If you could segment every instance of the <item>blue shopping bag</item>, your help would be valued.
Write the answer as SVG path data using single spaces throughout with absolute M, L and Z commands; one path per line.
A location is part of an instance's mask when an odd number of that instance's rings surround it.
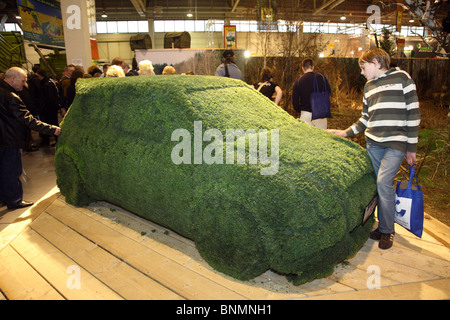
M 323 80 L 323 90 L 320 92 L 317 79 L 317 75 L 315 72 L 314 75 L 313 90 L 310 95 L 310 102 L 312 113 L 312 120 L 324 118 L 332 118 L 331 112 L 330 93 L 327 89 L 325 77 L 321 74 L 318 75 L 322 76 Z
M 398 181 L 396 189 L 395 202 L 395 222 L 411 232 L 418 237 L 422 237 L 423 227 L 424 213 L 423 196 L 420 185 L 418 184 L 417 177 L 415 173 L 414 164 L 411 167 L 409 164 L 401 181 Z M 405 176 L 409 170 L 409 181 L 404 180 Z M 415 177 L 416 184 L 412 183 Z

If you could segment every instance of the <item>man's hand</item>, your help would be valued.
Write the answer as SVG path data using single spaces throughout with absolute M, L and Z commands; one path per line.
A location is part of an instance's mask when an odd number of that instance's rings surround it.
M 59 127 L 57 127 L 54 133 L 55 136 L 59 136 L 61 132 L 61 128 Z
M 407 152 L 406 155 L 406 160 L 409 165 L 413 165 L 417 160 L 416 155 L 416 153 L 411 152 Z

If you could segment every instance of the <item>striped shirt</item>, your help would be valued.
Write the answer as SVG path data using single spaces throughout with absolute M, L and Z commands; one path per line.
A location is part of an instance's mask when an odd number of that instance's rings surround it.
M 366 140 L 382 147 L 391 148 L 407 152 L 416 152 L 420 119 L 419 104 L 415 84 L 408 73 L 397 68 L 389 70 L 379 77 L 368 81 L 364 88 L 362 117 L 350 127 L 346 131 L 348 137 L 352 136 L 365 131 Z

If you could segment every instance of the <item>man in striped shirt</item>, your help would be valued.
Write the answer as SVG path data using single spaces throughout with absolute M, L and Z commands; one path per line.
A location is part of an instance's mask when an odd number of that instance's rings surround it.
M 380 240 L 379 246 L 382 250 L 392 247 L 394 235 L 395 197 L 394 179 L 405 156 L 407 163 L 412 165 L 416 160 L 416 151 L 420 119 L 419 106 L 415 85 L 409 74 L 396 68 L 389 70 L 390 57 L 384 50 L 376 48 L 367 51 L 360 57 L 359 61 L 361 72 L 368 80 L 364 89 L 362 117 L 354 124 L 346 130 L 327 130 L 337 136 L 349 137 L 365 131 L 367 146 L 367 151 L 372 162 L 377 179 L 378 203 L 378 217 L 379 223 L 378 228 L 371 233 L 370 238 Z

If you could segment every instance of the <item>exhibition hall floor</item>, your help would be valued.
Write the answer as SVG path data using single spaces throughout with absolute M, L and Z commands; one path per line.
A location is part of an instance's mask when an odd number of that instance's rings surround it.
M 337 265 L 332 275 L 295 287 L 282 276 L 269 271 L 248 282 L 239 281 L 213 270 L 200 256 L 193 242 L 165 228 L 140 218 L 120 208 L 105 202 L 96 202 L 87 207 L 79 208 L 67 204 L 57 188 L 53 162 L 54 148 L 47 147 L 35 152 L 23 152 L 24 172 L 23 179 L 24 199 L 36 202 L 32 207 L 12 211 L 4 207 L 0 207 L 0 300 L 43 299 L 57 300 L 62 299 L 185 299 L 192 300 L 295 299 L 450 299 L 450 228 L 431 218 L 425 219 L 425 232 L 421 240 L 397 225 L 394 246 L 388 250 L 379 250 L 377 242 L 369 239 L 355 256 Z

